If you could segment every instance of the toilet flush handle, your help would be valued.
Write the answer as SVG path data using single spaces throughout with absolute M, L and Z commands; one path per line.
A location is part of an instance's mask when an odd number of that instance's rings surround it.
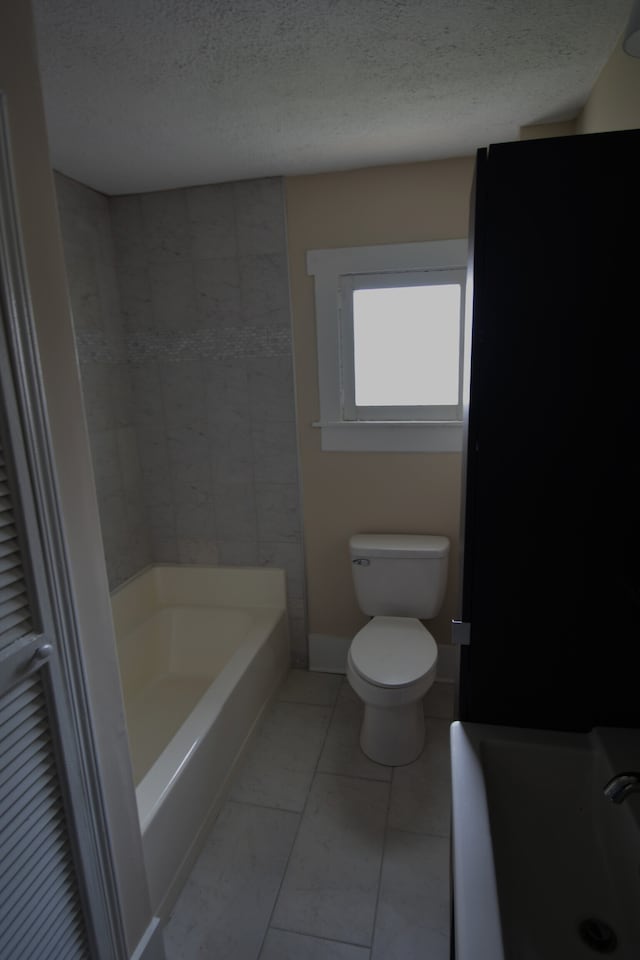
M 370 565 L 370 560 L 366 558 L 355 558 L 357 559 L 353 559 L 352 563 L 355 565 L 366 566 Z

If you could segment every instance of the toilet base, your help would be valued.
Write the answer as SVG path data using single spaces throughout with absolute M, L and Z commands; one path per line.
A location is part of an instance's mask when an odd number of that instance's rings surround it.
M 415 761 L 422 751 L 425 739 L 425 727 L 423 698 L 402 706 L 381 707 L 365 704 L 364 715 L 360 738 L 361 750 L 372 760 L 382 765 L 393 766 L 405 765 Z

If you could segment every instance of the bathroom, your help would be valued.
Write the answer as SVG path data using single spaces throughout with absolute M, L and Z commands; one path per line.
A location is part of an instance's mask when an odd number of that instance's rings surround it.
M 38 329 L 43 375 L 80 622 L 87 636 L 87 677 L 96 716 L 109 812 L 122 899 L 127 902 L 127 943 L 139 943 L 148 917 L 121 718 L 111 703 L 110 685 L 118 682 L 108 652 L 110 621 L 92 475 L 95 479 L 109 587 L 114 588 L 151 562 L 275 567 L 286 569 L 289 627 L 294 665 L 307 666 L 307 637 L 338 646 L 364 623 L 353 594 L 347 546 L 350 535 L 359 531 L 435 533 L 449 536 L 452 546 L 447 593 L 440 616 L 429 626 L 440 645 L 441 697 L 433 707 L 434 728 L 447 725 L 455 670 L 447 625 L 456 614 L 461 453 L 455 452 L 390 454 L 329 452 L 320 450 L 316 385 L 313 286 L 304 261 L 309 249 L 433 241 L 467 236 L 472 156 L 309 176 L 275 177 L 188 188 L 164 197 L 106 199 L 57 175 L 56 184 L 75 329 L 70 331 L 51 185 L 47 179 L 42 115 L 34 108 L 33 127 L 13 133 L 26 250 L 34 303 L 51 318 Z M 585 132 L 639 125 L 636 67 L 615 54 L 600 78 L 575 129 Z M 411 858 L 436 832 L 417 829 L 392 863 L 381 895 L 380 922 L 407 909 L 385 897 L 400 875 L 409 876 Z M 336 956 L 369 957 L 371 929 L 354 940 L 346 933 L 297 932 L 283 922 L 269 949 L 285 951 L 285 934 L 336 942 Z M 346 721 L 349 711 L 330 678 L 308 713 Z M 5 62 L 16 70 L 4 83 L 37 101 L 37 79 L 6 52 Z M 197 274 L 197 263 L 223 260 L 239 280 L 215 286 Z M 129 249 L 143 206 L 155 224 L 151 249 Z M 183 257 L 179 245 L 186 224 L 201 245 L 197 256 Z M 438 932 L 438 955 L 446 956 L 446 926 L 441 911 L 426 929 Z M 225 310 L 225 335 L 205 337 L 202 330 Z M 260 313 L 250 291 L 269 287 L 269 313 Z M 77 412 L 84 403 L 93 460 L 89 462 L 83 423 Z M 282 703 L 293 705 L 302 694 L 291 687 Z M 76 349 L 85 399 L 81 402 L 75 366 Z M 232 254 L 227 230 L 233 221 L 237 247 Z M 407 792 L 419 795 L 420 770 Z M 382 795 L 385 782 L 363 779 Z M 52 273 L 42 268 L 42 257 L 57 264 Z M 553 133 L 524 129 L 521 137 Z M 141 274 L 152 281 L 141 290 Z M 573 133 L 564 123 L 556 132 Z M 288 809 L 281 822 L 296 816 Z
M 284 217 L 284 183 L 277 178 L 108 199 L 56 173 L 55 179 L 110 586 L 113 590 L 151 563 L 283 567 L 286 571 L 292 664 L 305 668 L 307 657 L 299 496 Z M 444 957 L 448 940 L 447 810 L 449 801 L 446 739 L 453 708 L 453 663 L 445 646 L 439 661 L 440 681 L 429 694 L 430 751 L 417 763 L 397 770 L 393 786 L 389 768 L 368 761 L 358 749 L 360 710 L 336 675 L 318 673 L 307 690 L 303 679 L 292 680 L 265 725 L 264 760 L 248 759 L 250 769 L 230 790 L 231 803 L 220 812 L 226 830 L 258 831 L 282 833 L 285 852 L 291 847 L 291 830 L 306 806 L 313 770 L 324 788 L 348 785 L 343 803 L 383 806 L 371 828 L 371 865 L 353 849 L 340 871 L 373 872 L 349 932 L 338 910 L 320 923 L 276 918 L 264 947 L 266 957 L 284 937 L 303 950 L 309 936 L 345 942 L 344 950 L 360 957 L 371 942 L 384 834 L 388 822 L 388 877 L 405 861 L 432 865 L 416 890 L 439 885 L 431 926 L 416 912 L 416 936 L 434 938 L 434 949 Z M 309 483 L 305 485 L 305 543 L 310 559 L 332 547 L 336 557 L 318 570 L 312 632 L 321 636 L 320 649 L 349 640 L 364 621 L 352 592 L 348 539 L 356 530 L 433 531 L 455 540 L 459 519 L 460 453 L 406 454 L 317 454 L 317 430 L 310 428 Z M 434 237 L 464 234 L 473 161 L 466 159 L 436 164 L 314 178 L 311 191 L 304 178 L 287 182 L 288 251 L 350 244 L 331 224 L 331 197 L 346 191 L 352 196 L 353 218 L 362 237 L 362 213 L 371 190 L 394 197 L 394 208 L 378 214 L 379 238 L 407 241 L 422 236 L 428 209 Z M 241 935 L 232 925 L 183 933 L 192 904 L 178 900 L 166 937 L 168 956 L 190 956 L 206 938 L 210 946 Z M 444 645 L 455 602 L 457 557 L 451 554 L 446 604 L 431 629 Z M 264 934 L 263 902 L 233 950 L 255 950 Z M 269 312 L 266 319 L 251 312 L 251 270 L 257 267 Z M 152 900 L 162 916 L 167 911 L 163 886 L 151 879 Z M 367 461 L 368 504 L 357 497 L 362 458 Z M 397 933 L 390 922 L 378 933 L 380 951 Z M 308 212 L 305 201 L 325 208 L 326 227 Z M 283 764 L 287 794 L 270 781 Z M 119 294 L 124 322 L 109 306 Z M 314 236 L 295 236 L 307 223 L 313 223 Z M 327 476 L 326 458 L 344 479 Z M 272 842 L 269 856 L 277 860 L 285 854 Z M 274 879 L 268 874 L 259 881 L 268 892 Z M 420 800 L 431 809 L 432 821 L 419 810 Z M 187 259 L 199 242 L 205 255 Z M 317 803 L 337 803 L 331 791 Z M 297 386 L 297 404 L 305 403 L 303 387 Z M 226 281 L 213 287 L 217 267 Z M 341 498 L 331 494 L 338 483 L 344 488 Z M 259 839 L 251 856 L 263 856 Z M 244 347 L 247 329 L 256 341 Z M 392 898 L 386 909 L 391 917 L 396 906 Z M 416 192 L 425 198 L 416 210 Z

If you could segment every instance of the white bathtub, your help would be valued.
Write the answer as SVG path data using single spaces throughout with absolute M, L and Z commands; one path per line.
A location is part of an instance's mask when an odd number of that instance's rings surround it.
M 153 910 L 164 918 L 171 908 L 223 798 L 225 787 L 256 723 L 289 667 L 289 652 L 284 571 L 272 568 L 158 566 L 146 570 L 113 593 L 112 604 L 139 815 Z
M 636 960 L 640 954 L 640 876 L 640 795 L 631 796 L 618 806 L 605 797 L 604 787 L 614 775 L 640 767 L 640 730 L 597 728 L 588 733 L 530 730 L 456 721 L 451 728 L 453 808 L 453 890 L 455 929 L 455 955 L 458 960 L 509 960 L 513 958 L 556 960 L 586 960 L 609 952 L 617 960 Z

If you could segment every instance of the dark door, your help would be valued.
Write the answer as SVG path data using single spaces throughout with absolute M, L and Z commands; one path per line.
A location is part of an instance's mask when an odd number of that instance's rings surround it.
M 640 131 L 498 145 L 479 153 L 474 208 L 473 320 L 464 543 L 463 618 L 471 623 L 471 644 L 461 652 L 460 711 L 462 719 L 564 729 L 588 729 L 595 724 L 639 725 L 640 713 L 635 662 L 640 635 L 638 396 L 639 251 L 640 209 Z

